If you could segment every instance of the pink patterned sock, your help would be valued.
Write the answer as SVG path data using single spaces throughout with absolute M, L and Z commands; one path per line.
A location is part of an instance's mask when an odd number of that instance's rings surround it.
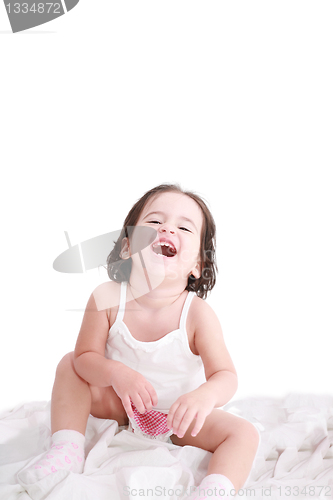
M 77 431 L 71 430 L 62 430 L 55 432 L 52 436 L 52 445 L 50 450 L 40 456 L 18 473 L 18 478 L 21 484 L 31 484 L 36 482 L 48 475 L 64 469 L 77 473 L 82 473 L 84 465 L 84 448 L 85 436 Z
M 233 485 L 229 479 L 223 475 L 217 474 L 211 474 L 206 476 L 200 484 L 195 490 L 192 496 L 189 497 L 189 500 L 225 500 L 230 499 L 235 497 L 235 490 Z M 230 492 L 232 489 L 232 496 L 230 496 Z

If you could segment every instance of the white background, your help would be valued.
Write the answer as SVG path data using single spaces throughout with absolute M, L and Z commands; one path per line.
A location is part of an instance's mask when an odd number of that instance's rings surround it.
M 28 401 L 50 400 L 56 365 L 66 352 L 73 350 L 87 299 L 101 276 L 97 270 L 80 275 L 56 273 L 51 264 L 67 247 L 64 231 L 68 231 L 72 244 L 120 228 L 129 209 L 145 191 L 162 182 L 175 182 L 206 197 L 217 222 L 218 283 L 209 300 L 220 318 L 225 338 L 239 375 L 239 387 L 235 399 L 253 396 L 283 396 L 293 392 L 332 394 L 333 203 L 332 199 L 333 41 L 331 1 L 208 1 L 123 1 L 81 0 L 77 7 L 61 18 L 26 32 L 12 34 L 4 5 L 0 5 L 1 77 L 0 83 L 1 239 L 1 346 L 0 351 L 1 411 Z

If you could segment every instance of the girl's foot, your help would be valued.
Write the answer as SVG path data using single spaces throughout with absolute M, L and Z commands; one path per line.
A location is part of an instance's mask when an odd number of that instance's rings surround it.
M 84 448 L 85 436 L 77 431 L 71 430 L 62 430 L 52 434 L 52 445 L 50 450 L 40 456 L 18 473 L 18 477 L 20 484 L 25 485 L 33 484 L 48 475 L 56 472 L 59 470 L 68 470 L 77 473 L 82 473 L 84 465 Z
M 189 498 L 189 500 L 224 500 L 229 499 L 234 497 L 236 492 L 235 493 L 234 487 L 230 480 L 224 476 L 219 474 L 211 474 L 206 476 L 201 483 L 196 489 L 193 494 Z M 233 496 L 230 496 L 230 492 L 232 489 Z

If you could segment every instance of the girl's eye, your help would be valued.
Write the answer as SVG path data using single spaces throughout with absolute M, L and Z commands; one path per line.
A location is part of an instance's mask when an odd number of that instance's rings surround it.
M 190 230 L 185 227 L 180 227 L 180 229 L 186 231 L 190 232 Z
M 149 221 L 149 223 L 158 224 L 160 224 L 160 222 L 155 220 L 151 220 L 153 221 Z

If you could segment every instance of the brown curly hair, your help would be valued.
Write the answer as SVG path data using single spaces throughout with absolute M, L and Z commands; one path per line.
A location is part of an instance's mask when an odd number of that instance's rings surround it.
M 185 191 L 177 184 L 162 184 L 148 191 L 135 203 L 125 219 L 121 233 L 107 259 L 107 271 L 110 279 L 117 282 L 128 281 L 130 276 L 132 265 L 132 259 L 122 260 L 120 256 L 122 241 L 124 237 L 130 238 L 129 229 L 135 226 L 146 203 L 153 197 L 162 193 L 169 192 L 175 192 L 186 195 L 193 199 L 198 204 L 202 211 L 204 222 L 202 229 L 200 254 L 201 266 L 201 276 L 196 280 L 193 275 L 189 276 L 186 290 L 195 292 L 201 298 L 206 299 L 207 295 L 213 288 L 216 282 L 217 267 L 216 260 L 216 228 L 214 220 L 211 213 L 206 204 L 200 196 L 192 192 Z

